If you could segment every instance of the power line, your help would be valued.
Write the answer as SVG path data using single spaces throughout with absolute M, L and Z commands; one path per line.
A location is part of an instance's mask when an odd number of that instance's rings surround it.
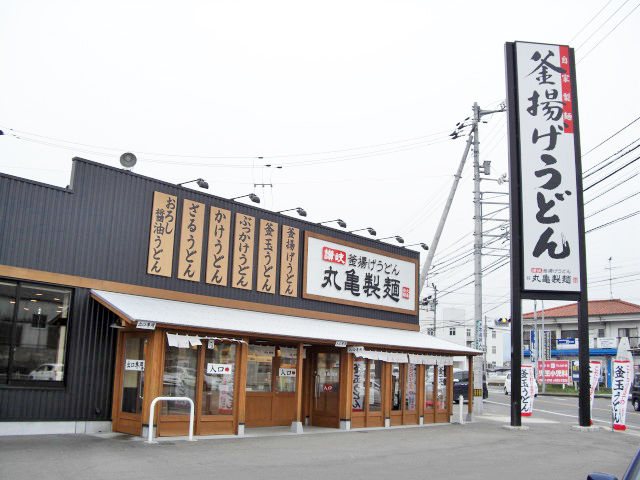
M 582 33 L 587 26 L 592 23 L 592 22 L 613 0 L 609 0 L 609 2 L 592 18 L 567 44 L 571 44 L 576 37 L 581 33 Z
M 597 145 L 587 152 L 581 155 L 583 157 L 590 153 L 611 139 L 623 131 L 637 121 L 640 120 L 640 117 L 639 117 L 632 121 L 624 127 Z
M 597 28 L 589 37 L 576 48 L 576 52 L 589 40 L 610 20 L 629 0 L 625 0 L 625 1 L 614 13 Z
M 625 216 L 621 217 L 609 222 L 594 228 L 588 230 L 584 233 L 589 233 L 611 225 L 627 219 L 639 214 L 640 214 L 640 210 Z
M 589 218 L 610 208 L 616 206 L 625 201 L 639 194 L 640 194 L 640 192 L 635 192 L 637 193 L 632 194 L 613 204 L 608 205 L 608 206 L 601 209 L 586 216 L 585 215 L 585 219 Z
M 584 189 L 585 192 L 595 186 L 619 172 L 623 169 L 640 159 L 640 156 L 639 156 L 629 162 L 616 170 L 612 172 L 608 175 L 585 188 Z
M 577 62 L 576 61 L 576 65 L 580 63 L 587 56 L 603 41 L 614 31 L 616 30 L 621 23 L 625 20 L 639 7 L 640 7 L 640 4 L 639 4 L 628 14 L 606 35 L 586 54 Z

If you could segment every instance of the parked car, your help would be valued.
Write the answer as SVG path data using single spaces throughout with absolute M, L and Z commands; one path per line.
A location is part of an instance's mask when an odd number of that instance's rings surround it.
M 631 401 L 635 411 L 640 411 L 640 373 L 636 373 L 634 377 L 634 381 L 631 390 Z
M 458 370 L 454 369 L 453 376 L 453 400 L 456 404 L 459 400 L 460 395 L 462 395 L 464 401 L 468 401 L 468 394 L 469 372 L 466 370 Z M 488 391 L 486 375 L 483 375 L 483 399 L 488 398 Z
M 487 379 L 489 384 L 499 385 L 503 385 L 507 374 L 510 372 L 510 368 L 497 368 L 487 372 Z
M 28 378 L 31 380 L 57 381 L 61 381 L 63 377 L 63 372 L 64 364 L 49 363 L 45 363 L 47 364 L 42 364 L 28 374 Z
M 504 391 L 505 395 L 510 395 L 511 393 L 511 372 L 508 372 L 504 382 Z M 534 397 L 538 397 L 538 387 L 537 382 L 534 382 Z
M 640 450 L 638 450 L 634 456 L 625 473 L 620 480 L 640 480 Z M 588 475 L 587 480 L 619 480 L 614 475 L 602 473 L 592 473 Z

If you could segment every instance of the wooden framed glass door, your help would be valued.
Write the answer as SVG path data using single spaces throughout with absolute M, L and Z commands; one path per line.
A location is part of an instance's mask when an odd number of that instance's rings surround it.
M 384 388 L 383 390 L 382 374 L 384 363 L 378 360 L 356 359 L 353 364 L 352 393 L 352 405 L 351 424 L 352 428 L 371 427 L 380 427 L 384 426 L 384 417 L 382 405 Z
M 313 360 L 313 367 L 314 379 L 312 403 L 312 425 L 339 428 L 339 422 L 340 377 L 340 354 L 337 352 L 315 352 Z
M 149 341 L 148 334 L 136 332 L 125 332 L 120 335 L 119 356 L 117 364 L 118 372 L 115 383 L 115 392 L 113 416 L 113 430 L 119 432 L 135 435 L 142 435 L 142 425 L 145 378 L 145 362 Z
M 396 425 L 415 424 L 419 423 L 418 405 L 417 365 L 392 363 L 391 368 L 392 394 L 392 400 L 390 414 L 390 419 L 391 425 Z

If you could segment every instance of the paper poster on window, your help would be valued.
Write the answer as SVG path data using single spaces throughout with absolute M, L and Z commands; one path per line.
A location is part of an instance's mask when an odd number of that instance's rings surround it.
M 255 237 L 255 218 L 251 216 L 238 213 L 236 217 L 234 237 L 233 266 L 232 283 L 232 287 L 250 290 L 253 288 L 254 247 Z
M 145 367 L 145 361 L 143 360 L 129 359 L 125 359 L 125 363 L 124 367 L 125 371 L 144 371 Z
M 372 250 L 358 248 L 346 243 L 339 243 L 330 238 L 306 232 L 305 249 L 304 297 L 318 300 L 414 314 L 417 308 L 417 262 Z
M 257 287 L 257 291 L 274 294 L 276 293 L 276 271 L 278 247 L 278 223 L 262 219 L 260 221 L 260 235 L 258 247 Z
M 211 205 L 210 212 L 210 216 L 208 242 L 206 275 L 206 283 L 223 286 L 227 286 L 228 282 L 229 255 L 230 237 L 231 212 Z
M 153 196 L 153 200 L 151 216 L 150 233 L 147 273 L 171 278 L 172 272 L 173 255 L 177 205 L 177 197 L 159 192 L 155 191 Z
M 354 360 L 353 367 L 352 392 L 352 411 L 357 412 L 364 411 L 366 371 L 366 360 Z
M 518 107 L 521 186 L 521 202 L 524 290 L 574 292 L 580 292 L 580 244 L 577 172 L 577 161 L 574 140 L 574 125 L 576 110 L 573 106 L 572 75 L 568 46 L 516 42 L 516 72 L 518 95 Z
M 296 377 L 296 369 L 294 368 L 279 368 L 279 371 L 278 376 L 283 377 Z
M 300 244 L 300 233 L 299 229 L 289 226 L 283 225 L 282 229 L 281 252 L 280 275 L 280 295 L 294 297 L 298 295 L 298 271 Z
M 233 364 L 223 364 L 207 363 L 206 368 L 206 374 L 209 375 L 217 374 L 220 375 L 228 375 L 233 373 Z

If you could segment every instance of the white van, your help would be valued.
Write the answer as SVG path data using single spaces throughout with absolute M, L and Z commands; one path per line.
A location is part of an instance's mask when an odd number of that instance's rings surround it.
M 506 376 L 504 383 L 504 391 L 505 395 L 510 395 L 511 393 L 511 372 L 509 371 Z M 538 387 L 537 382 L 534 382 L 534 397 L 538 397 Z

